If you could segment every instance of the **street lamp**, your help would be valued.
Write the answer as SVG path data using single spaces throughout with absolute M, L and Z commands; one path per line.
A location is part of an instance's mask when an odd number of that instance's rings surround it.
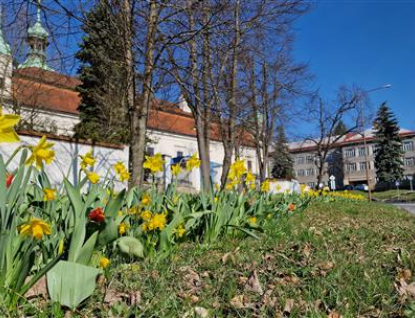
M 369 201 L 372 201 L 372 193 L 371 188 L 369 171 L 370 167 L 370 163 L 368 160 L 368 153 L 367 142 L 365 132 L 365 128 L 364 109 L 362 101 L 360 104 L 361 106 L 361 117 L 362 133 L 365 152 L 366 179 L 368 187 L 368 193 Z M 393 86 L 390 84 L 385 84 L 385 85 L 364 91 L 363 93 L 369 93 L 380 90 L 387 89 L 391 88 Z

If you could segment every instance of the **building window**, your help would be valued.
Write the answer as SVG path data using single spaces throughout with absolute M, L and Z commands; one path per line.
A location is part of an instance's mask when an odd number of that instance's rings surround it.
M 305 170 L 301 169 L 302 170 L 298 170 L 297 174 L 300 178 L 301 177 L 305 175 Z
M 355 149 L 356 148 L 349 148 L 345 150 L 345 156 L 349 158 L 351 157 L 355 157 L 356 156 Z
M 312 156 L 306 156 L 306 162 L 307 164 L 312 163 L 314 163 L 314 157 Z
M 360 170 L 363 171 L 367 170 L 367 163 L 365 162 L 360 162 L 359 167 L 360 165 Z
M 348 163 L 346 166 L 346 170 L 350 172 L 352 171 L 356 171 L 357 170 L 357 166 L 356 163 Z
M 152 147 L 147 147 L 147 150 L 146 155 L 149 156 L 154 156 L 154 148 Z
M 314 176 L 314 169 L 312 168 L 308 169 L 305 171 L 306 176 Z
M 302 157 L 296 157 L 295 162 L 298 164 L 304 164 L 304 157 L 300 156 Z
M 405 158 L 404 161 L 404 165 L 407 166 L 415 166 L 415 158 L 413 157 L 411 158 Z
M 366 148 L 364 147 L 360 147 L 358 152 L 360 157 L 362 157 L 366 156 Z
M 251 173 L 252 169 L 252 161 L 250 160 L 247 161 L 247 165 L 248 171 L 250 171 Z
M 373 154 L 377 154 L 376 153 L 379 148 L 379 146 L 377 145 L 373 145 L 372 148 Z
M 414 149 L 413 141 L 404 141 L 402 144 L 402 149 L 405 151 L 413 151 Z

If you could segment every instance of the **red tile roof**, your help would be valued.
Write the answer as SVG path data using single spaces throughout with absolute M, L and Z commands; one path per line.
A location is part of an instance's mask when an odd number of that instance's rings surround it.
M 12 83 L 13 97 L 18 105 L 71 114 L 77 116 L 79 112 L 77 110 L 81 100 L 78 92 L 75 91 L 76 86 L 82 83 L 79 79 L 54 72 L 42 70 L 36 68 L 16 69 L 13 74 Z M 156 100 L 153 104 L 150 111 L 148 121 L 148 128 L 164 132 L 196 137 L 196 133 L 195 122 L 191 113 L 186 112 L 180 109 L 177 104 L 161 100 Z M 211 139 L 219 141 L 222 139 L 217 124 L 211 124 Z M 244 134 L 245 145 L 252 145 L 252 136 L 247 133 Z

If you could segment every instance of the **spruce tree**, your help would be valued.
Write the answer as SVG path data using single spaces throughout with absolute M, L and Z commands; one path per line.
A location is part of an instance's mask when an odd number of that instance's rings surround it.
M 85 34 L 76 57 L 80 63 L 80 67 L 78 71 L 79 77 L 82 82 L 77 89 L 80 93 L 81 103 L 79 109 L 81 122 L 76 126 L 76 137 L 118 143 L 128 143 L 129 131 L 126 122 L 127 109 L 125 100 L 126 83 L 122 28 L 122 15 L 115 0 L 100 0 L 94 8 L 87 14 L 87 22 L 82 27 Z
M 333 130 L 333 134 L 334 136 L 345 135 L 348 129 L 344 122 L 341 120 L 340 120 Z
M 401 147 L 401 141 L 399 135 L 399 128 L 397 119 L 385 102 L 380 107 L 377 113 L 377 116 L 374 122 L 374 133 L 377 146 L 375 154 L 375 164 L 376 174 L 379 182 L 394 182 L 401 179 L 403 176 L 403 151 Z
M 275 178 L 282 178 L 289 179 L 293 177 L 293 161 L 289 151 L 288 145 L 288 141 L 286 137 L 285 131 L 283 126 L 279 126 L 277 129 L 277 135 L 275 144 L 275 148 L 272 156 L 273 160 L 272 176 Z

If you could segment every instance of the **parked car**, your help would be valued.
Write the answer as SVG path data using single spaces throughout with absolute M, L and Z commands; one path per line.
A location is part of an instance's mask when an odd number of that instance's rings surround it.
M 337 189 L 339 191 L 343 191 L 347 190 L 349 191 L 354 190 L 354 186 L 352 185 L 347 185 L 343 186 Z
M 359 184 L 355 186 L 354 189 L 360 191 L 365 191 L 365 192 L 369 191 L 369 188 L 367 184 Z

